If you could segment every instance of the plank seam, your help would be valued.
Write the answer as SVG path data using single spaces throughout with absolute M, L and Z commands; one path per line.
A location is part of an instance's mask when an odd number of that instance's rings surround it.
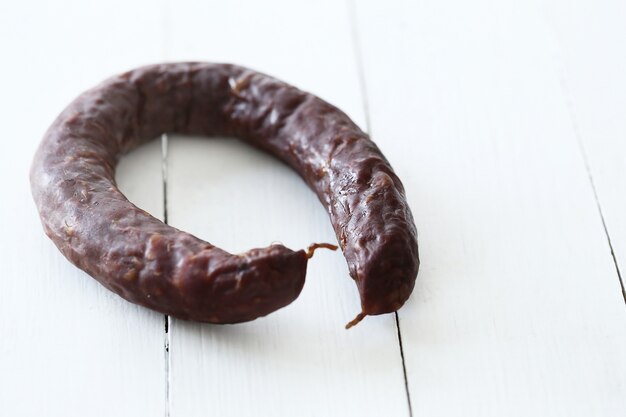
M 349 12 L 351 39 L 354 50 L 355 58 L 357 69 L 358 82 L 362 100 L 366 126 L 365 127 L 368 134 L 372 134 L 369 111 L 369 104 L 363 65 L 363 60 L 358 31 L 358 27 L 356 19 L 356 6 L 353 0 L 348 0 L 348 4 Z
M 164 358 L 165 362 L 164 366 L 165 372 L 165 417 L 170 417 L 170 386 L 171 374 L 170 369 L 171 365 L 170 346 L 170 339 L 171 335 L 169 331 L 171 318 L 167 313 L 164 317 Z M 162 162 L 161 166 L 162 180 L 163 204 L 163 219 L 165 224 L 168 224 L 167 197 L 167 159 L 168 137 L 164 132 L 161 137 L 161 156 Z
M 397 332 L 398 341 L 400 349 L 400 353 L 402 361 L 402 365 L 404 380 L 404 382 L 407 399 L 409 414 L 410 417 L 413 417 L 413 413 L 412 404 L 408 382 L 407 372 L 405 362 L 404 350 L 399 322 L 399 317 L 397 311 L 394 313 Z
M 351 39 L 354 51 L 354 56 L 356 63 L 359 85 L 365 118 L 366 130 L 369 135 L 372 135 L 372 128 L 370 118 L 370 112 L 363 60 L 360 37 L 359 38 L 356 10 L 356 5 L 354 0 L 347 0 Z M 412 403 L 411 400 L 402 339 L 398 313 L 394 313 L 398 342 L 402 366 L 405 392 L 407 402 L 409 417 L 413 417 Z
M 575 139 L 585 167 L 587 175 L 594 197 L 596 205 L 608 244 L 613 262 L 617 275 L 619 281 L 623 299 L 626 305 L 626 290 L 621 272 L 611 239 L 606 220 L 602 209 L 600 200 L 594 180 L 588 156 L 584 145 L 580 128 L 578 124 L 570 91 L 567 84 L 565 75 L 561 67 L 559 70 L 559 78 L 565 99 L 567 111 L 574 133 Z
M 165 402 L 164 413 L 165 417 L 170 417 L 171 411 L 171 357 L 170 353 L 171 337 L 170 329 L 171 325 L 171 318 L 167 313 L 164 317 L 164 353 Z M 161 137 L 161 159 L 162 163 L 161 167 L 163 184 L 162 192 L 163 196 L 163 220 L 165 224 L 169 224 L 168 220 L 167 177 L 168 172 L 167 168 L 168 164 L 168 135 L 164 132 Z M 162 29 L 161 44 L 161 52 L 163 60 L 166 61 L 169 55 L 168 46 L 171 31 L 170 12 L 170 0 L 162 0 L 161 6 L 162 12 L 162 16 L 161 25 Z

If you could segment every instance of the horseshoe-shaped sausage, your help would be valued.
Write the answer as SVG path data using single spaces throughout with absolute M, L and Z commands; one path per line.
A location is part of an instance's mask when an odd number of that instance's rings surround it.
M 327 209 L 343 253 L 360 292 L 362 311 L 350 325 L 365 316 L 397 311 L 413 290 L 419 264 L 416 231 L 401 182 L 375 144 L 340 110 L 315 96 L 255 71 L 228 64 L 174 63 L 139 68 L 109 79 L 78 97 L 65 109 L 47 131 L 35 155 L 30 175 L 32 192 L 46 233 L 69 260 L 125 299 L 178 318 L 216 323 L 234 323 L 252 320 L 287 305 L 297 298 L 304 284 L 307 262 L 314 249 L 294 251 L 277 244 L 235 255 L 167 225 L 130 203 L 117 188 L 114 177 L 115 167 L 121 155 L 164 132 L 212 136 L 217 135 L 235 136 L 286 161 L 307 182 Z

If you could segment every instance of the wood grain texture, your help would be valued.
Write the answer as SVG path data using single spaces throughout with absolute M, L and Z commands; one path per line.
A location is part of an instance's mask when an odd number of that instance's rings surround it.
M 114 73 L 158 59 L 160 50 L 149 41 L 160 36 L 160 27 L 151 22 L 159 19 L 159 11 L 150 11 L 149 2 L 128 4 L 118 1 L 96 4 L 73 1 L 60 4 L 3 2 L 0 8 L 0 48 L 3 57 L 2 76 L 4 82 L 0 108 L 4 138 L 4 151 L 0 153 L 0 184 L 3 194 L 0 210 L 0 253 L 2 268 L 0 275 L 0 332 L 3 341 L 0 345 L 0 414 L 16 416 L 65 416 L 72 415 L 111 416 L 163 415 L 164 405 L 163 316 L 128 303 L 100 286 L 97 282 L 71 265 L 45 236 L 30 195 L 28 169 L 36 147 L 45 130 L 67 103 L 82 91 Z M 121 187 L 133 201 L 158 216 L 162 214 L 160 150 L 157 143 L 132 154 L 122 162 L 118 177 Z
M 596 190 L 598 205 L 602 213 L 615 257 L 616 268 L 620 268 L 622 280 L 626 266 L 626 157 L 626 53 L 626 3 L 618 0 L 586 1 L 568 1 L 554 0 L 547 3 L 544 10 L 554 42 L 555 55 L 561 75 L 561 85 L 569 106 L 570 116 L 587 163 L 590 177 Z
M 173 321 L 170 335 L 171 377 L 171 416 L 197 416 L 209 413 L 223 416 L 260 415 L 345 416 L 408 415 L 394 315 L 370 318 L 349 332 L 342 328 L 360 309 L 356 287 L 350 278 L 342 254 L 319 251 L 310 263 L 305 288 L 298 300 L 283 310 L 251 323 L 234 326 L 212 326 Z M 191 232 L 229 251 L 237 252 L 279 241 L 291 248 L 302 248 L 313 242 L 336 242 L 326 211 L 299 177 L 281 163 L 237 141 L 227 139 L 183 138 L 177 136 L 169 139 L 168 162 L 168 217 L 171 225 Z M 351 40 L 347 10 L 331 1 L 304 4 L 285 1 L 210 3 L 184 1 L 171 8 L 170 37 L 166 48 L 169 60 L 201 60 L 235 62 L 270 74 L 317 94 L 342 108 L 363 126 L 364 116 Z
M 119 416 L 168 415 L 174 417 L 208 415 L 409 416 L 394 316 L 371 317 L 347 333 L 342 326 L 359 311 L 358 294 L 340 254 L 320 251 L 310 263 L 305 290 L 295 303 L 269 317 L 238 326 L 213 326 L 172 320 L 165 335 L 162 316 L 124 301 L 66 262 L 42 231 L 29 191 L 28 168 L 39 139 L 57 114 L 77 94 L 110 75 L 132 67 L 168 59 L 236 62 L 276 76 L 337 104 L 371 133 L 404 182 L 420 234 L 422 265 L 415 294 L 399 315 L 413 416 L 626 416 L 626 311 L 615 266 L 626 269 L 626 81 L 626 5 L 619 0 L 443 1 L 435 2 L 355 0 L 344 2 L 234 1 L 70 2 L 0 2 L 0 46 L 3 86 L 0 103 L 5 149 L 0 155 L 0 264 L 0 414 L 15 416 Z M 283 164 L 235 140 L 175 136 L 169 139 L 168 211 L 170 223 L 234 252 L 279 241 L 293 248 L 335 239 L 326 212 L 300 179 Z M 130 200 L 158 217 L 164 217 L 160 142 L 156 141 L 124 157 L 118 169 L 118 183 Z M 359 55 L 351 40 L 351 18 L 354 22 Z
M 626 313 L 616 273 L 566 102 L 543 8 L 538 2 L 414 2 L 406 0 L 389 5 L 373 1 L 355 2 L 373 137 L 392 162 L 404 182 L 416 218 L 423 262 L 414 298 L 399 312 L 411 399 L 415 416 L 520 416 L 623 416 L 626 410 Z

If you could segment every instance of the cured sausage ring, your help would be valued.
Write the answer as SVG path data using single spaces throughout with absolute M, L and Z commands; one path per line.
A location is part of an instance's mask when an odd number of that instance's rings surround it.
M 298 297 L 304 283 L 308 258 L 314 249 L 294 251 L 278 244 L 235 255 L 161 222 L 128 201 L 115 185 L 114 172 L 120 156 L 163 133 L 235 136 L 285 161 L 308 183 L 329 213 L 337 238 L 360 293 L 362 310 L 357 318 L 396 311 L 402 306 L 412 292 L 419 265 L 416 230 L 400 180 L 375 144 L 343 112 L 319 98 L 258 72 L 230 64 L 172 63 L 139 68 L 111 78 L 76 98 L 58 117 L 46 133 L 36 153 L 30 175 L 32 192 L 46 233 L 69 260 L 111 290 L 130 301 L 178 318 L 216 323 L 233 323 L 253 320 L 289 304 Z

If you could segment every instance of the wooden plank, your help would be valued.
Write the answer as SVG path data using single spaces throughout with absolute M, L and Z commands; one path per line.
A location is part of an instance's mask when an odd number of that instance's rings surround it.
M 414 297 L 399 314 L 413 415 L 516 416 L 623 416 L 626 412 L 626 318 L 620 287 L 567 106 L 543 9 L 535 2 L 448 1 L 419 3 L 408 0 L 392 4 L 370 1 L 355 2 L 373 136 L 404 180 L 420 233 L 422 267 Z M 592 42 L 590 48 L 603 44 Z
M 234 326 L 217 326 L 194 324 L 174 320 L 170 329 L 171 381 L 171 416 L 197 416 L 209 414 L 224 416 L 256 415 L 343 416 L 408 415 L 394 316 L 370 318 L 349 332 L 342 328 L 359 310 L 357 290 L 348 276 L 345 262 L 339 253 L 319 252 L 310 264 L 304 291 L 296 302 L 281 311 L 251 323 Z M 249 66 L 284 79 L 325 98 L 344 109 L 360 124 L 364 124 L 363 108 L 350 36 L 347 9 L 329 0 L 306 4 L 275 0 L 266 2 L 177 2 L 171 13 L 168 60 L 200 60 L 233 62 Z M 297 176 L 286 167 L 269 157 L 234 140 L 173 137 L 169 139 L 168 164 L 168 216 L 170 224 L 191 232 L 232 252 L 237 252 L 279 241 L 292 248 L 301 248 L 315 241 L 336 241 L 325 210 Z
M 573 124 L 589 167 L 589 174 L 594 184 L 598 200 L 615 256 L 616 267 L 620 268 L 623 282 L 626 263 L 626 196 L 626 115 L 626 54 L 626 2 L 609 0 L 597 1 L 581 0 L 573 2 L 553 0 L 546 5 L 546 16 L 555 39 L 555 49 L 562 78 L 562 86 L 567 99 Z
M 161 46 L 152 42 L 160 36 L 160 12 L 147 1 L 127 3 L 115 0 L 107 3 L 66 2 L 61 5 L 55 3 L 7 2 L 0 6 L 0 49 L 3 59 L 3 87 L 0 111 L 3 115 L 4 150 L 0 154 L 0 185 L 4 196 L 0 205 L 0 252 L 2 259 L 0 286 L 0 331 L 3 341 L 0 347 L 0 403 L 4 415 L 53 416 L 83 415 L 98 416 L 162 415 L 165 407 L 163 316 L 128 303 L 110 292 L 66 261 L 44 234 L 30 195 L 28 171 L 35 149 L 46 128 L 67 103 L 80 92 L 112 74 L 159 59 Z M 158 216 L 163 216 L 160 143 L 156 142 L 124 159 L 118 175 L 119 183 L 131 200 Z

